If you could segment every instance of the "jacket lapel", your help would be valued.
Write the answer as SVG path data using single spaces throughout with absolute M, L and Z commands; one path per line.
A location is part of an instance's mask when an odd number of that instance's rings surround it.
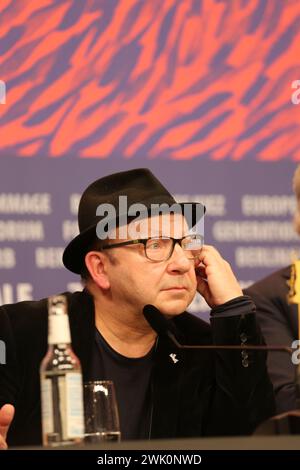
M 184 366 L 183 353 L 172 344 L 168 338 L 164 337 L 159 337 L 157 348 L 155 355 L 155 363 L 153 373 L 153 396 L 152 394 L 153 411 L 151 427 L 151 438 L 158 438 L 175 437 L 178 423 L 179 398 Z
M 84 290 L 83 292 L 76 292 L 69 297 L 69 315 L 73 350 L 80 360 L 83 374 L 83 380 L 85 381 L 89 378 L 89 373 L 92 362 L 92 357 L 93 345 L 95 334 L 95 318 L 93 298 Z

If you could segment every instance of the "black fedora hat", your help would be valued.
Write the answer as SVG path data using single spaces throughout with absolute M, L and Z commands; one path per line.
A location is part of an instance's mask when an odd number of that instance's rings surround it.
M 151 205 L 156 204 L 166 204 L 169 206 L 176 204 L 181 207 L 184 215 L 184 206 L 187 204 L 192 208 L 191 215 L 190 226 L 194 226 L 204 214 L 205 208 L 201 203 L 177 203 L 174 198 L 149 169 L 142 168 L 115 173 L 101 178 L 90 184 L 84 192 L 80 200 L 78 214 L 79 235 L 74 238 L 66 247 L 63 254 L 63 263 L 67 269 L 79 275 L 84 267 L 84 259 L 86 254 L 89 250 L 91 244 L 97 239 L 96 228 L 98 223 L 104 218 L 96 215 L 98 207 L 102 204 L 110 204 L 115 208 L 116 214 L 115 220 L 117 226 L 122 216 L 129 215 L 120 213 L 120 196 L 126 196 L 128 209 L 133 204 L 140 203 L 144 205 L 148 212 L 144 215 L 150 214 Z

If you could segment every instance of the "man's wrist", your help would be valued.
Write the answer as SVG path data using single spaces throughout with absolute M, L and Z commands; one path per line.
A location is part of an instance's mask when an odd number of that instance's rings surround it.
M 222 304 L 212 308 L 211 312 L 211 316 L 216 317 L 232 316 L 244 314 L 254 313 L 256 309 L 255 305 L 250 297 L 246 295 L 241 295 Z

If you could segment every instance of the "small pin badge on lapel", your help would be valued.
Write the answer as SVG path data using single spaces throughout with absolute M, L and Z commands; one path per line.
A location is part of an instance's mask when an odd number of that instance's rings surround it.
M 172 360 L 175 365 L 179 360 L 176 358 L 176 354 L 175 353 L 171 353 L 169 356 Z

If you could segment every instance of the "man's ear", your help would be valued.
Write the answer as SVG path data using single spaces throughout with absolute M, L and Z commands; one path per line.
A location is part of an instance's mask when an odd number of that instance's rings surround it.
M 91 251 L 86 254 L 85 259 L 85 263 L 90 275 L 93 280 L 101 289 L 108 290 L 110 287 L 110 283 L 106 268 L 108 260 L 106 256 L 102 252 L 96 251 Z

